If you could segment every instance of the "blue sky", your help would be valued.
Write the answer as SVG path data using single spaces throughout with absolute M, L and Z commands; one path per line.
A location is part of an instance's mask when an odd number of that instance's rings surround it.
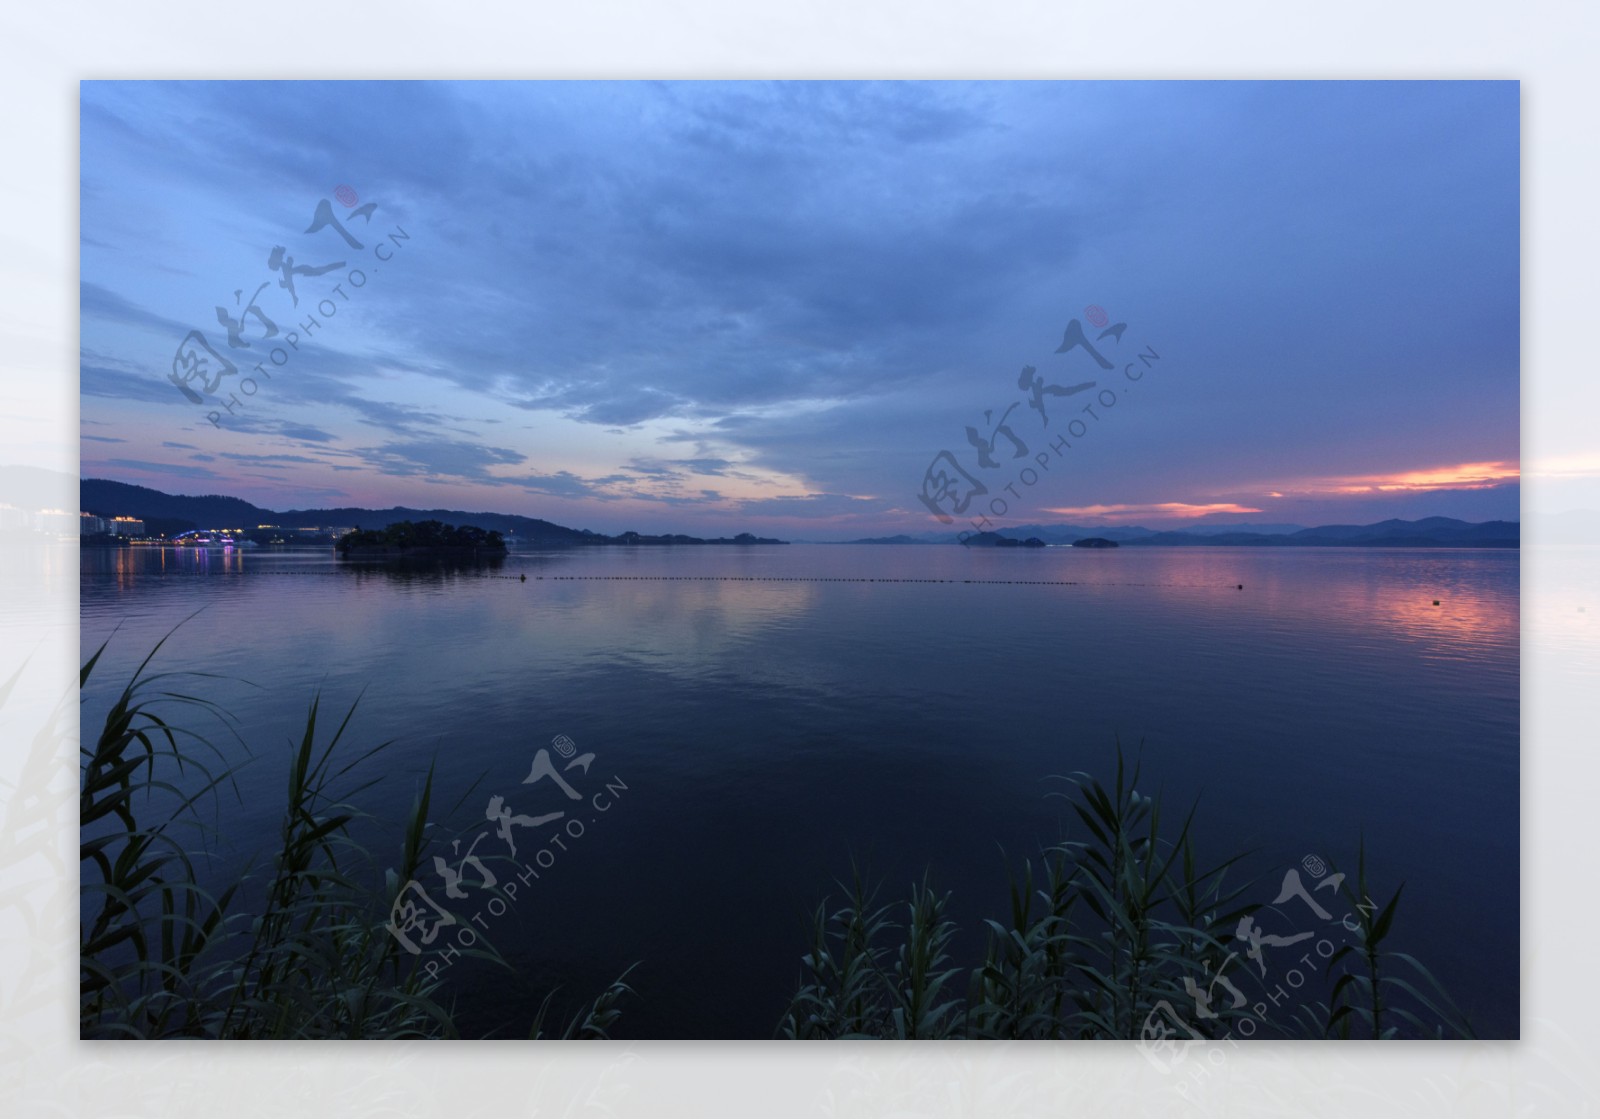
M 1519 90 L 1516 82 L 890 83 L 84 83 L 81 88 L 82 472 L 182 493 L 229 493 L 271 508 L 402 504 L 521 513 L 603 531 L 762 532 L 813 539 L 1053 521 L 1181 527 L 1201 521 L 1320 524 L 1442 514 L 1478 520 L 1519 515 Z M 195 330 L 215 355 L 186 383 L 197 405 L 172 380 L 176 353 Z M 1057 348 L 1075 319 L 1113 367 Z M 1032 403 L 1017 379 L 1029 365 L 1045 385 L 1094 387 Z M 987 468 L 966 431 L 994 443 Z M 234 346 L 217 310 L 239 322 Z

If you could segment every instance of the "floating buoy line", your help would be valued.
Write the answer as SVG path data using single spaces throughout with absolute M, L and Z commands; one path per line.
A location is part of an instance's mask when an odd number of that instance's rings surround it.
M 517 582 L 695 582 L 889 584 L 956 584 L 977 585 L 1177 588 L 1210 587 L 1216 585 L 1208 584 L 1054 580 L 989 579 L 985 578 L 820 576 L 646 575 L 573 574 L 563 575 L 539 575 L 495 573 L 481 575 L 474 578 L 507 580 Z M 380 565 L 365 568 L 345 569 L 254 568 L 250 575 L 346 576 L 351 569 L 376 575 L 384 570 Z M 219 575 L 244 575 L 244 572 L 217 572 L 185 571 L 156 573 L 162 577 L 187 576 L 198 578 L 214 578 Z M 1243 590 L 1243 584 L 1226 586 Z
M 950 584 L 1012 586 L 1183 588 L 1205 588 L 1219 585 L 1191 583 L 1158 583 L 1098 581 L 994 579 L 976 578 L 821 576 L 637 575 L 575 574 L 554 575 L 496 574 L 476 577 L 524 582 L 537 582 L 700 582 L 882 584 Z M 381 564 L 355 568 L 253 568 L 250 575 L 346 576 L 351 569 L 374 574 L 383 571 Z M 163 578 L 183 577 L 200 578 L 245 575 L 241 569 L 224 571 L 193 570 L 140 573 Z M 119 576 L 114 571 L 82 574 L 112 577 Z M 1244 584 L 1222 585 L 1242 592 Z M 1431 605 L 1441 606 L 1440 600 L 1434 599 Z

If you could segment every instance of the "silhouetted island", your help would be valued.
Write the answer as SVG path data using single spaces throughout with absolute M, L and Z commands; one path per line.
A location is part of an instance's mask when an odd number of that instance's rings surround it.
M 1096 549 L 1115 548 L 1119 547 L 1118 542 L 1102 537 L 1091 537 L 1078 540 L 1072 542 L 1071 547 L 1076 548 L 1091 548 Z
M 681 534 L 647 535 L 630 532 L 615 536 L 562 526 L 542 519 L 493 512 L 440 509 L 340 507 L 276 512 L 233 497 L 218 495 L 193 496 L 171 495 L 145 487 L 101 479 L 80 480 L 81 511 L 143 518 L 149 536 L 168 537 L 199 528 L 225 529 L 240 539 L 250 539 L 261 545 L 338 543 L 344 526 L 436 522 L 446 525 L 462 525 L 500 534 L 506 550 L 523 550 L 623 544 L 634 545 L 777 545 L 789 542 L 742 533 L 734 537 L 705 539 Z M 365 555 L 375 555 L 391 545 L 365 537 L 360 545 Z M 458 554 L 484 553 L 483 544 L 466 547 L 450 546 Z M 404 554 L 419 555 L 411 545 Z
M 392 523 L 382 530 L 354 530 L 337 539 L 336 547 L 341 557 L 348 558 L 503 556 L 508 550 L 500 532 L 467 525 L 455 527 L 434 519 L 419 522 L 403 521 Z
M 391 523 L 383 530 L 354 530 L 339 538 L 335 546 L 342 558 L 434 558 L 503 556 L 508 550 L 501 532 L 468 525 L 457 527 L 432 519 L 417 522 L 407 520 Z M 630 531 L 613 536 L 587 533 L 577 543 L 584 545 L 773 545 L 787 543 L 743 532 L 732 538 L 698 538 L 685 535 L 646 535 Z

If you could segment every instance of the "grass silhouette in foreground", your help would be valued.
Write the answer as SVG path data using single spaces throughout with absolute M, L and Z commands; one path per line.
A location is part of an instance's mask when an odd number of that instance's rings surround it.
M 1252 884 L 1226 884 L 1239 855 L 1203 868 L 1191 837 L 1192 809 L 1171 838 L 1162 832 L 1162 800 L 1140 795 L 1119 751 L 1115 783 L 1109 790 L 1084 772 L 1070 776 L 1068 797 L 1086 838 L 1059 843 L 1013 872 L 1006 920 L 988 919 L 982 963 L 962 969 L 951 953 L 958 936 L 949 901 L 924 877 L 901 904 L 881 904 L 857 873 L 841 908 L 817 907 L 801 978 L 778 1032 L 790 1038 L 1095 1038 L 1204 1040 L 1234 1037 L 1473 1037 L 1470 1023 L 1419 960 L 1387 948 L 1402 891 L 1379 905 L 1370 896 L 1363 851 L 1353 880 L 1331 872 L 1309 892 L 1293 870 L 1270 908 L 1245 902 Z M 356 769 L 390 744 L 353 752 L 344 747 L 354 704 L 330 734 L 319 728 L 320 698 L 312 698 L 302 734 L 287 754 L 285 803 L 271 853 L 213 890 L 201 884 L 195 865 L 218 826 L 205 820 L 238 769 L 213 742 L 167 718 L 167 708 L 189 708 L 216 718 L 238 738 L 228 713 L 177 683 L 214 674 L 149 671 L 164 638 L 139 665 L 80 754 L 80 1036 L 86 1038 L 457 1038 L 455 1005 L 386 929 L 403 884 L 415 879 L 430 849 L 432 773 L 422 782 L 398 834 L 399 866 L 384 868 L 350 833 L 363 814 L 356 801 L 376 782 L 357 780 Z M 560 1037 L 607 1038 L 631 989 L 624 973 L 564 1024 Z M 1324 924 L 1293 942 L 1263 931 L 1254 919 L 1297 895 Z M 1298 1001 L 1265 1000 L 1258 979 L 1280 952 L 1300 960 L 1302 982 L 1275 985 Z M 553 992 L 530 1014 L 530 1037 L 544 1037 Z M 506 964 L 481 934 L 478 947 L 461 953 Z M 104 643 L 79 671 L 82 690 L 106 649 Z
M 375 783 L 351 784 L 353 770 L 389 745 L 352 753 L 341 748 L 355 705 L 319 746 L 319 698 L 312 699 L 302 735 L 289 754 L 286 797 L 274 853 L 260 868 L 250 867 L 217 892 L 202 886 L 194 870 L 198 854 L 183 837 L 213 830 L 200 810 L 235 778 L 221 751 L 206 738 L 173 723 L 156 708 L 190 707 L 218 718 L 233 732 L 232 720 L 214 704 L 174 688 L 174 678 L 204 678 L 213 674 L 148 672 L 163 639 L 142 662 L 109 710 L 95 739 L 84 738 L 80 762 L 80 1037 L 87 1038 L 456 1038 L 455 1009 L 385 928 L 402 883 L 414 878 L 426 855 L 432 772 L 422 785 L 400 833 L 400 865 L 381 872 L 370 854 L 351 838 L 350 825 L 363 815 L 353 800 Z M 605 1037 L 630 987 L 620 978 L 570 1019 L 562 1037 Z M 541 1037 L 550 1007 L 549 996 L 531 1017 L 531 1037 Z M 82 689 L 106 648 L 104 643 L 79 671 Z M 461 952 L 501 960 L 482 937 L 480 949 Z
M 1115 785 L 1109 790 L 1085 772 L 1070 776 L 1068 797 L 1086 838 L 1061 843 L 1011 874 L 1009 916 L 985 921 L 986 945 L 981 964 L 963 969 L 951 951 L 960 931 L 950 916 L 950 894 L 938 894 L 925 875 L 901 902 L 884 904 L 856 871 L 842 906 L 830 912 L 827 900 L 815 910 L 800 982 L 777 1032 L 787 1038 L 1133 1039 L 1178 1045 L 1223 1038 L 1474 1037 L 1470 1023 L 1419 960 L 1385 948 L 1398 909 L 1400 889 L 1382 906 L 1371 900 L 1363 850 L 1354 881 L 1333 871 L 1310 892 L 1294 869 L 1270 908 L 1246 902 L 1252 884 L 1224 885 L 1242 855 L 1202 868 L 1192 838 L 1193 809 L 1170 838 L 1162 832 L 1162 799 L 1138 794 L 1119 747 Z M 1263 931 L 1253 916 L 1292 901 L 1298 895 L 1321 927 L 1293 940 Z M 1268 965 L 1282 956 L 1295 962 L 1263 984 Z

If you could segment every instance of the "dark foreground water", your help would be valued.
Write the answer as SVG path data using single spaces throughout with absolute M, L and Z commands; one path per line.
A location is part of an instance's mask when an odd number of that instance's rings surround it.
M 620 1033 L 632 1037 L 770 1037 L 798 977 L 809 913 L 856 861 L 899 893 L 925 870 L 953 896 L 963 966 L 981 955 L 980 919 L 1006 915 L 1006 868 L 1048 843 L 1082 834 L 1048 776 L 1086 769 L 1111 779 L 1117 742 L 1144 758 L 1143 788 L 1186 806 L 1198 796 L 1202 848 L 1219 858 L 1249 848 L 1261 904 L 1272 903 L 1283 874 L 1310 854 L 1352 869 L 1362 836 L 1376 894 L 1406 882 L 1394 946 L 1420 955 L 1490 1038 L 1518 1034 L 1518 559 L 1514 551 L 1163 549 L 987 551 L 943 546 L 613 548 L 513 556 L 497 567 L 437 571 L 351 570 L 326 552 L 201 553 L 135 549 L 82 554 L 83 656 L 117 631 L 86 695 L 85 735 L 139 658 L 186 617 L 157 664 L 233 677 L 193 686 L 237 715 L 255 757 L 239 778 L 244 803 L 224 802 L 224 826 L 241 848 L 270 845 L 281 805 L 286 746 L 316 689 L 341 714 L 358 696 L 352 747 L 394 738 L 368 805 L 398 819 L 430 764 L 436 764 L 434 819 L 474 830 L 479 855 L 509 850 L 485 816 L 491 796 L 515 819 L 566 813 L 550 823 L 507 828 L 531 873 L 503 913 L 480 910 L 482 927 L 519 970 L 516 977 L 446 957 L 441 972 L 472 1028 L 522 1032 L 545 990 L 589 994 L 637 960 Z M 561 772 L 578 801 L 547 777 L 525 785 L 540 748 L 561 768 L 560 735 L 593 763 Z M 446 883 L 430 869 L 419 886 L 442 901 Z M 454 930 L 442 929 L 428 952 L 437 960 Z

